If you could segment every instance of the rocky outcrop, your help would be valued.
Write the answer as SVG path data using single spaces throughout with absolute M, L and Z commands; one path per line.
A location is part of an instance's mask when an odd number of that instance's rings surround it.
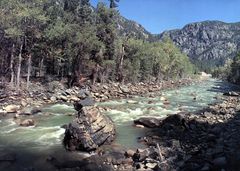
M 177 46 L 185 53 L 196 63 L 204 67 L 204 63 L 208 68 L 210 64 L 214 66 L 224 64 L 226 59 L 234 57 L 239 49 L 240 45 L 239 41 L 240 39 L 240 23 L 226 23 L 218 21 L 203 21 L 205 22 L 200 22 L 188 24 L 184 28 L 177 30 L 166 31 L 161 34 L 156 36 L 156 40 L 163 40 L 164 37 L 170 37 Z
M 119 16 L 116 17 L 117 29 L 120 35 L 123 36 L 129 36 L 129 35 L 139 39 L 147 40 L 151 40 L 153 36 L 151 33 L 146 30 L 143 26 L 136 22 L 125 18 L 119 15 Z
M 64 144 L 66 148 L 66 149 L 70 150 L 93 151 L 97 149 L 100 146 L 104 144 L 108 144 L 112 142 L 115 138 L 115 127 L 112 121 L 109 117 L 102 114 L 100 112 L 98 108 L 94 106 L 90 106 L 92 105 L 92 101 L 89 99 L 90 100 L 85 100 L 77 102 L 74 106 L 77 111 L 78 111 L 78 115 L 77 118 L 72 121 L 66 128 L 64 140 Z

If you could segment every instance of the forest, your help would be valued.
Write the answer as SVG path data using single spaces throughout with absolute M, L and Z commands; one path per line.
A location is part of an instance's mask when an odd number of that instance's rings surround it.
M 117 9 L 118 1 L 114 0 L 110 0 L 109 4 L 99 3 L 95 9 L 88 0 L 0 0 L 0 74 L 2 82 L 9 82 L 12 87 L 18 90 L 21 88 L 21 82 L 26 82 L 28 88 L 32 79 L 37 78 L 44 78 L 48 76 L 60 80 L 68 77 L 68 86 L 79 84 L 79 80 L 90 79 L 92 83 L 99 82 L 117 81 L 122 83 L 127 82 L 138 82 L 159 81 L 186 77 L 198 71 L 190 61 L 188 57 L 179 50 L 167 36 L 162 42 L 151 42 L 142 39 L 138 39 L 136 35 L 126 33 L 120 34 L 116 17 L 120 15 Z

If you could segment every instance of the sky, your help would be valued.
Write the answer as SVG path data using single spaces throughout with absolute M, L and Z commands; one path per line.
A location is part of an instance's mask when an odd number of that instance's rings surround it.
M 240 0 L 120 0 L 118 9 L 121 15 L 127 18 L 135 21 L 143 26 L 148 31 L 154 34 L 157 34 L 167 30 L 179 29 L 190 23 L 208 20 L 217 20 L 225 22 L 240 22 Z M 108 0 L 90 0 L 92 5 L 96 6 L 97 2 L 103 2 L 108 3 Z

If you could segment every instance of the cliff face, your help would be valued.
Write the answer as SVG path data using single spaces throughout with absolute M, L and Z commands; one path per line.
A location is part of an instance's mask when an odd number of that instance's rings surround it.
M 121 16 L 119 16 L 116 18 L 117 22 L 117 28 L 121 36 L 122 35 L 130 35 L 136 38 L 140 39 L 149 40 L 151 39 L 153 35 L 149 32 L 141 25 L 134 21 L 130 20 L 127 19 Z
M 117 22 L 118 28 L 120 35 L 133 35 L 137 38 L 152 41 L 160 41 L 164 39 L 164 37 L 170 37 L 175 44 L 185 53 L 189 56 L 193 63 L 197 64 L 200 68 L 205 69 L 224 64 L 227 59 L 233 58 L 240 49 L 240 23 L 226 23 L 219 21 L 208 21 L 192 23 L 187 25 L 181 29 L 166 31 L 162 33 L 157 35 L 153 35 L 149 32 L 141 25 L 133 21 L 127 19 L 119 15 Z
M 240 45 L 240 23 L 226 23 L 218 21 L 206 21 L 204 22 L 199 22 L 186 25 L 184 28 L 177 30 L 166 31 L 159 35 L 155 35 L 155 41 L 163 40 L 162 39 L 167 36 L 170 37 L 177 46 L 192 59 L 192 61 L 196 63 L 200 63 L 203 65 L 208 65 L 212 66 L 224 64 L 225 60 L 232 57 L 236 54 L 239 49 Z

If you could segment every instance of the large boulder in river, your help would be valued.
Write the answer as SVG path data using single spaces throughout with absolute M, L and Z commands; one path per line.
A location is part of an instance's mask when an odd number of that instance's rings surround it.
M 85 100 L 82 104 L 81 101 L 74 105 L 76 110 L 78 110 L 78 114 L 77 118 L 72 121 L 66 128 L 64 140 L 64 144 L 66 148 L 66 149 L 70 150 L 93 151 L 97 149 L 100 146 L 104 144 L 108 144 L 112 142 L 115 138 L 115 127 L 112 121 L 109 117 L 102 114 L 100 112 L 98 108 L 94 106 L 88 106 Z

